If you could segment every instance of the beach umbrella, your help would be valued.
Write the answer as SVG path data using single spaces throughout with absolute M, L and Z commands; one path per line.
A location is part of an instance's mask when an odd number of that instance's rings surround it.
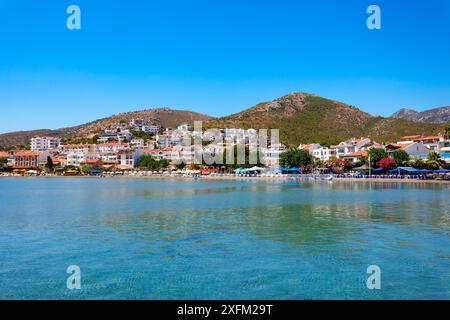
M 261 167 L 255 166 L 251 168 L 251 170 L 256 171 L 262 171 L 267 169 Z

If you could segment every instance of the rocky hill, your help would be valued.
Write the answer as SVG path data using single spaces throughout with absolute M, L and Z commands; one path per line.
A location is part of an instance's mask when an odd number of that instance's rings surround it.
M 301 143 L 315 142 L 327 145 L 334 144 L 354 136 L 368 136 L 380 142 L 396 141 L 399 137 L 412 134 L 428 134 L 440 132 L 440 126 L 413 122 L 400 119 L 374 117 L 367 113 L 362 111 L 355 107 L 347 104 L 305 93 L 292 93 L 273 101 L 261 103 L 242 112 L 225 117 L 210 120 L 204 126 L 208 128 L 215 127 L 238 127 L 258 129 L 262 128 L 273 129 L 278 128 L 280 132 L 280 140 L 291 146 L 295 146 Z
M 422 112 L 418 112 L 414 110 L 404 108 L 398 111 L 391 116 L 395 118 L 413 121 L 427 123 L 437 123 L 441 124 L 446 123 L 450 123 L 450 106 L 445 107 L 441 107 L 428 110 Z
M 173 110 L 168 108 L 143 110 L 116 115 L 79 126 L 54 130 L 42 130 L 11 133 L 0 135 L 0 146 L 6 147 L 26 145 L 31 137 L 41 135 L 59 136 L 65 138 L 83 138 L 91 136 L 119 123 L 127 123 L 134 118 L 141 118 L 151 123 L 166 127 L 174 127 L 183 123 L 192 123 L 196 120 L 203 120 L 203 129 L 214 128 L 231 128 L 280 129 L 280 141 L 292 147 L 302 143 L 316 142 L 325 145 L 335 144 L 350 137 L 361 136 L 369 137 L 381 143 L 397 141 L 402 136 L 417 134 L 429 135 L 443 132 L 443 124 L 417 122 L 393 117 L 386 118 L 373 116 L 353 106 L 340 102 L 301 92 L 290 94 L 269 102 L 263 102 L 241 112 L 221 118 L 212 118 L 206 115 L 188 111 Z M 403 114 L 411 114 L 411 112 L 403 112 Z

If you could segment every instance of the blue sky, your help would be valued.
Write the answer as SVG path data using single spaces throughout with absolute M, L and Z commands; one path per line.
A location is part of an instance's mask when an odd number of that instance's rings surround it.
M 119 1 L 87 0 L 54 0 L 40 1 L 0 0 L 0 132 L 45 128 L 56 128 L 79 124 L 116 113 L 155 107 L 167 106 L 220 116 L 240 111 L 262 101 L 268 101 L 293 91 L 304 91 L 349 103 L 373 114 L 389 115 L 402 106 L 421 110 L 450 104 L 450 1 L 444 0 L 410 1 L 321 0 L 311 1 L 295 0 L 259 1 L 241 0 L 173 0 L 169 1 L 135 0 Z M 373 3 L 379 5 L 382 11 L 382 30 L 373 31 L 366 29 L 366 8 Z M 79 5 L 82 11 L 82 30 L 67 30 L 66 25 L 66 8 L 73 3 Z

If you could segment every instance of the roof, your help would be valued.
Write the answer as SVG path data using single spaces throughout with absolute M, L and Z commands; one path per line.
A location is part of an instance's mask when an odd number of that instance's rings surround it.
M 401 137 L 401 140 L 410 140 L 419 138 L 423 137 L 420 135 L 410 135 L 412 136 L 407 136 Z
M 96 145 L 100 147 L 101 146 L 128 146 L 128 143 L 106 143 L 102 144 Z
M 366 151 L 359 151 L 357 152 L 351 153 L 349 154 L 343 155 L 340 157 L 356 157 L 367 156 L 368 154 L 368 152 Z
M 61 148 L 75 148 L 90 147 L 94 145 L 90 144 L 68 144 L 66 145 L 62 145 Z
M 0 157 L 8 157 L 8 153 L 6 152 L 0 152 Z
M 415 139 L 412 140 L 416 141 L 431 140 L 439 140 L 443 138 L 439 136 L 429 136 L 427 137 L 422 137 Z
M 38 157 L 39 155 L 39 153 L 38 152 L 26 151 L 21 151 L 23 152 L 19 152 L 15 153 L 15 156 L 18 157 Z
M 86 163 L 96 163 L 100 161 L 98 160 L 92 159 L 88 159 L 81 162 Z
M 31 139 L 40 139 L 55 140 L 61 140 L 61 138 L 57 137 L 43 136 L 41 137 L 34 137 Z

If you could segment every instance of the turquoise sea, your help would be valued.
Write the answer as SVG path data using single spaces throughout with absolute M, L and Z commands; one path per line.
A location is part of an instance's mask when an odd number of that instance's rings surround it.
M 0 299 L 450 299 L 450 185 L 316 182 L 184 181 L 180 180 L 69 178 L 0 178 Z M 368 265 L 378 265 L 381 270 L 381 290 L 369 290 L 366 285 Z M 75 264 L 81 268 L 81 290 L 68 290 L 66 268 Z

